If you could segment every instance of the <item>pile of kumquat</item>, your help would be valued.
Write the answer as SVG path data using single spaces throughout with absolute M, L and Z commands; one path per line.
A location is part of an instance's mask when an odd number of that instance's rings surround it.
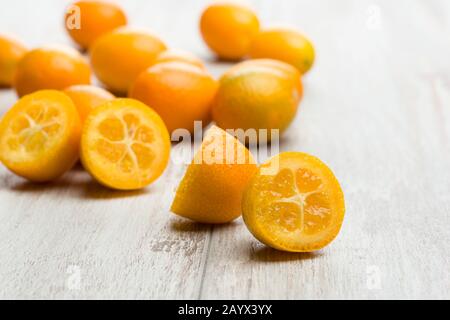
M 46 45 L 30 49 L 12 36 L 0 36 L 0 87 L 13 87 L 19 99 L 0 119 L 0 162 L 13 173 L 35 183 L 46 183 L 56 180 L 68 171 L 80 160 L 85 170 L 100 184 L 114 190 L 134 190 L 144 188 L 157 180 L 164 172 L 170 160 L 171 135 L 179 129 L 193 134 L 195 121 L 201 121 L 203 127 L 211 125 L 177 189 L 171 208 L 174 214 L 202 223 L 227 223 L 241 216 L 251 233 L 259 240 L 269 246 L 283 251 L 304 252 L 318 250 L 329 244 L 339 233 L 344 217 L 345 208 L 343 192 L 332 171 L 318 158 L 299 152 L 284 152 L 259 165 L 248 147 L 250 142 L 230 133 L 239 131 L 256 132 L 253 142 L 259 145 L 273 142 L 288 128 L 296 116 L 303 94 L 302 76 L 310 70 L 315 60 L 314 46 L 306 37 L 292 28 L 261 28 L 259 18 L 252 9 L 234 2 L 214 2 L 203 11 L 200 20 L 200 32 L 207 46 L 222 60 L 237 62 L 217 80 L 211 75 L 203 61 L 191 53 L 167 47 L 164 41 L 150 31 L 129 27 L 126 13 L 120 6 L 106 1 L 81 0 L 73 3 L 64 14 L 66 30 L 77 46 Z M 102 86 L 93 85 L 94 75 Z

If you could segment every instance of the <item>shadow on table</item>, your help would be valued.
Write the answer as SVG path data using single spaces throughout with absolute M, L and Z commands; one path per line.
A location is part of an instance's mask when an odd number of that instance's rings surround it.
M 225 224 L 212 224 L 200 223 L 186 219 L 175 217 L 170 222 L 170 227 L 173 231 L 178 232 L 201 232 L 208 231 L 219 230 L 238 227 L 239 223 L 235 221 Z
M 136 197 L 152 193 L 152 187 L 150 186 L 146 188 L 139 190 L 132 190 L 128 191 L 114 190 L 106 187 L 92 180 L 84 184 L 84 188 L 80 198 L 98 200 L 127 198 Z
M 71 170 L 71 171 L 76 172 L 85 172 L 85 170 L 82 164 L 81 160 L 79 160 L 73 167 Z
M 242 250 L 248 252 L 250 261 L 253 261 L 267 263 L 286 262 L 293 261 L 310 260 L 319 258 L 324 254 L 320 251 L 311 253 L 295 253 L 279 251 L 253 241 L 249 243 L 244 241 L 239 245 L 242 245 Z M 205 224 L 199 223 L 185 219 L 175 217 L 170 220 L 170 227 L 172 231 L 183 233 L 205 233 L 227 229 L 234 229 L 242 226 L 239 220 L 226 224 L 215 225 L 213 224 Z M 248 250 L 245 248 L 251 248 Z M 237 232 L 241 231 L 235 230 Z
M 275 262 L 284 262 L 293 261 L 310 260 L 320 258 L 323 254 L 322 252 L 302 253 L 294 253 L 281 251 L 265 246 L 255 249 L 250 251 L 250 259 L 253 261 L 270 263 Z
M 202 224 L 194 222 L 195 221 L 186 220 L 179 218 L 175 218 L 170 221 L 170 229 L 173 231 L 181 233 L 199 232 L 203 232 L 212 230 L 212 225 L 206 224 Z
M 103 186 L 92 179 L 88 173 L 82 171 L 82 167 L 76 166 L 72 171 L 56 181 L 45 183 L 36 183 L 24 180 L 9 173 L 0 176 L 0 188 L 25 193 L 41 193 L 58 192 L 60 197 L 80 198 L 85 199 L 98 200 L 126 198 L 135 197 L 151 193 L 152 189 L 151 186 L 141 190 L 129 191 L 123 191 L 113 190 Z
M 221 58 L 216 56 L 212 54 L 201 54 L 203 55 L 198 55 L 202 60 L 208 63 L 221 64 L 227 66 L 229 65 L 230 67 L 240 62 L 246 61 L 243 59 L 231 59 Z

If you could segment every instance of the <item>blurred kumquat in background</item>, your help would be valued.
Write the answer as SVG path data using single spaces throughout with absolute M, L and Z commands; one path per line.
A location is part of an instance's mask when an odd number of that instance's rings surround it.
M 27 52 L 27 48 L 19 41 L 10 36 L 0 35 L 0 86 L 7 87 L 12 86 L 13 82 L 14 75 L 17 65 L 20 60 L 25 54 Z

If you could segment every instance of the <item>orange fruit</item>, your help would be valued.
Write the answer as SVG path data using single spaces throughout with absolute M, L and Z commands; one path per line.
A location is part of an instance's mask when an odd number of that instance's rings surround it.
M 150 106 L 161 116 L 170 132 L 172 132 L 176 129 L 183 128 L 192 132 L 194 128 L 194 121 L 201 121 L 206 125 L 210 118 L 210 110 L 213 99 L 217 89 L 217 82 L 206 70 L 198 66 L 182 62 L 168 62 L 157 64 L 140 74 L 130 89 L 129 97 L 139 100 Z
M 75 85 L 64 89 L 64 93 L 70 97 L 78 110 L 80 117 L 83 123 L 87 117 L 92 110 L 96 107 L 106 102 L 115 99 L 114 95 L 102 88 L 90 85 Z
M 194 158 L 179 186 L 171 208 L 172 212 L 183 217 L 202 223 L 226 223 L 232 221 L 241 215 L 241 202 L 243 192 L 249 181 L 258 168 L 249 150 L 236 139 L 214 125 L 207 132 L 200 149 Z
M 252 38 L 259 32 L 259 21 L 256 15 L 251 9 L 239 4 L 230 2 L 220 2 L 208 6 L 201 16 L 200 26 L 200 30 L 204 40 L 210 49 L 216 53 L 220 58 L 232 60 L 240 59 L 244 57 L 248 54 Z
M 131 99 L 114 99 L 92 110 L 85 122 L 81 142 L 81 156 L 83 165 L 98 182 L 110 188 L 121 190 L 134 190 L 143 188 L 157 179 L 164 171 L 168 163 L 171 145 L 168 132 L 163 122 L 156 112 L 141 102 Z
M 292 80 L 297 88 L 299 94 L 298 96 L 300 101 L 303 95 L 303 84 L 301 78 L 301 74 L 296 68 L 291 65 L 284 62 L 278 60 L 268 59 L 252 59 L 244 61 L 240 64 L 245 65 L 253 65 L 266 67 L 270 68 L 274 68 L 283 73 Z
M 311 42 L 304 36 L 300 33 L 294 30 L 284 28 L 272 28 L 260 32 L 252 41 L 249 54 L 251 58 L 267 58 L 280 60 L 295 66 L 303 75 L 310 70 L 315 60 L 315 51 Z
M 116 30 L 101 37 L 92 45 L 90 54 L 92 67 L 98 79 L 114 92 L 121 93 L 126 93 L 130 86 L 140 73 L 153 64 L 160 53 L 166 50 L 165 44 L 156 37 L 147 32 L 134 30 L 124 27 Z
M 291 66 L 281 62 L 271 61 L 246 61 L 233 67 L 222 76 L 219 82 L 219 88 L 213 103 L 212 112 L 213 119 L 222 129 L 241 129 L 245 130 L 252 129 L 259 130 L 264 129 L 268 131 L 265 139 L 262 131 L 260 132 L 259 142 L 269 141 L 273 138 L 271 130 L 279 130 L 281 134 L 294 119 L 302 96 L 302 88 L 299 73 Z
M 20 97 L 38 90 L 49 89 L 61 90 L 69 86 L 77 84 L 89 84 L 91 75 L 89 66 L 78 52 L 72 48 L 60 46 L 50 46 L 36 49 L 29 51 L 18 63 L 14 79 L 14 86 L 17 92 Z
M 81 122 L 77 111 L 71 99 L 63 93 L 53 90 L 43 90 L 23 97 L 5 114 L 0 123 L 0 159 L 7 168 L 18 175 L 35 182 L 44 182 L 54 180 L 70 169 L 78 159 L 81 130 Z
M 13 80 L 13 76 L 17 65 L 20 60 L 27 51 L 24 45 L 18 41 L 8 36 L 0 35 L 0 86 L 8 87 L 12 85 Z
M 329 244 L 339 233 L 344 218 L 345 208 L 344 197 L 340 186 L 332 171 L 319 159 L 308 154 L 296 152 L 285 152 L 274 157 L 261 166 L 249 184 L 244 194 L 242 208 L 244 221 L 251 233 L 261 242 L 276 249 L 294 252 L 308 252 L 318 250 Z
M 180 50 L 167 50 L 158 55 L 158 56 L 155 61 L 154 64 L 166 62 L 182 62 L 194 65 L 203 69 L 205 69 L 205 66 L 202 60 L 201 60 L 192 54 L 191 53 Z
M 89 48 L 96 39 L 105 34 L 127 24 L 127 19 L 123 10 L 117 5 L 111 2 L 91 0 L 81 0 L 73 3 L 67 10 L 65 17 L 65 26 L 67 31 L 71 37 L 81 48 L 85 49 Z

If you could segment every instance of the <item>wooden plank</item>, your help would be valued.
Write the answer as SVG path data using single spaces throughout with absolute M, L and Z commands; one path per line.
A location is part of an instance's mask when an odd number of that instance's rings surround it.
M 198 225 L 169 216 L 168 209 L 170 199 L 182 173 L 180 166 L 171 164 L 160 182 L 141 192 L 128 193 L 108 191 L 94 182 L 80 167 L 57 183 L 46 185 L 33 185 L 13 176 L 2 168 L 0 172 L 0 222 L 0 249 L 2 253 L 2 262 L 0 266 L 0 297 L 9 298 L 196 298 L 202 274 L 203 253 L 209 234 L 209 227 Z
M 205 260 L 204 247 L 210 234 L 210 228 L 183 221 L 170 215 L 168 209 L 175 189 L 184 171 L 184 167 L 172 163 L 158 183 L 141 192 L 132 193 L 110 192 L 93 182 L 89 176 L 79 168 L 68 174 L 58 183 L 47 185 L 32 185 L 0 168 L 0 245 L 2 256 L 0 267 L 0 298 L 175 298 L 188 299 L 197 298 Z M 8 15 L 0 19 L 0 30 L 15 33 L 32 47 L 55 42 L 70 44 L 61 22 L 64 7 L 71 1 L 47 0 L 42 2 L 21 1 L 8 6 Z M 141 1 L 122 1 L 130 15 L 133 24 L 146 26 L 156 32 L 173 30 L 171 23 L 155 11 L 170 12 L 168 5 L 146 2 L 144 11 Z M 16 100 L 13 92 L 4 90 L 0 94 L 0 109 L 3 114 Z M 182 21 L 184 12 L 173 12 L 175 20 Z M 196 37 L 195 33 L 178 38 L 185 42 Z M 176 146 L 172 152 L 173 156 L 182 151 L 184 146 Z M 155 19 L 149 21 L 149 15 Z
M 269 249 L 258 243 L 247 231 L 241 219 L 229 225 L 215 227 L 199 225 L 170 215 L 169 208 L 176 187 L 184 171 L 184 166 L 172 162 L 162 178 L 146 190 L 135 193 L 110 192 L 95 184 L 89 176 L 79 168 L 69 173 L 58 183 L 46 185 L 29 184 L 0 167 L 0 298 L 189 298 L 193 299 L 266 298 L 290 299 L 307 298 L 450 298 L 449 262 L 450 242 L 450 90 L 449 39 L 450 3 L 446 1 L 307 1 L 281 0 L 276 3 L 268 1 L 251 1 L 266 25 L 282 23 L 293 25 L 302 30 L 314 41 L 317 49 L 317 62 L 312 72 L 305 77 L 305 97 L 296 121 L 283 138 L 281 149 L 305 151 L 318 156 L 331 166 L 341 182 L 346 196 L 347 214 L 341 234 L 332 245 L 315 254 L 288 254 Z M 171 46 L 192 51 L 207 60 L 208 68 L 218 77 L 230 64 L 216 62 L 207 51 L 198 33 L 198 17 L 207 0 L 185 1 L 156 1 L 122 0 L 134 26 L 148 26 Z M 71 44 L 61 27 L 61 12 L 68 1 L 52 0 L 31 1 L 23 0 L 8 6 L 8 13 L 0 18 L 0 31 L 14 32 L 32 46 L 55 42 Z M 13 92 L 3 89 L 0 93 L 0 115 L 16 100 Z M 176 159 L 191 147 L 182 143 L 174 148 L 172 154 Z
M 295 8 L 281 5 L 281 13 L 267 5 L 260 7 L 264 15 L 302 27 L 306 25 L 319 53 L 314 71 L 305 77 L 305 96 L 298 119 L 286 135 L 282 149 L 305 151 L 317 155 L 329 164 L 341 182 L 346 195 L 347 213 L 341 234 L 333 244 L 316 254 L 288 254 L 266 248 L 253 239 L 241 222 L 214 230 L 201 297 L 205 298 L 282 299 L 387 298 L 446 298 L 450 296 L 449 268 L 450 176 L 449 129 L 450 125 L 449 64 L 448 24 L 443 25 L 448 17 L 448 3 L 434 2 L 429 6 L 423 2 L 352 1 L 342 2 L 323 1 L 311 3 L 298 1 Z

